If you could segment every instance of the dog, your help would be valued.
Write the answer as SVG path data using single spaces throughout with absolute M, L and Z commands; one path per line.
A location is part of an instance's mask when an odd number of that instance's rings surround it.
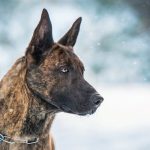
M 0 83 L 0 150 L 54 150 L 54 143 L 52 137 L 49 132 L 56 113 L 60 112 L 73 113 L 71 114 L 82 115 L 93 114 L 103 101 L 103 97 L 84 79 L 84 67 L 78 56 L 74 52 L 73 48 L 76 42 L 80 27 L 81 21 L 81 17 L 77 19 L 69 30 L 58 42 L 54 42 L 52 32 L 52 27 L 49 15 L 46 9 L 43 9 L 40 21 L 35 30 L 32 38 L 27 48 L 24 56 L 17 60 L 13 66 L 3 78 Z

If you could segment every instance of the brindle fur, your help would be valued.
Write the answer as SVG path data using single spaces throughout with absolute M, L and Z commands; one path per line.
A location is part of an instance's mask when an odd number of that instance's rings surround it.
M 8 144 L 4 142 L 0 145 L 0 150 L 54 150 L 54 145 L 53 140 L 49 132 L 52 123 L 56 113 L 62 111 L 76 114 L 83 115 L 94 112 L 99 105 L 95 104 L 96 102 L 93 105 L 93 93 L 96 93 L 95 89 L 86 82 L 83 78 L 83 73 L 84 69 L 83 65 L 79 59 L 74 53 L 72 48 L 76 41 L 80 26 L 81 18 L 77 19 L 70 30 L 57 42 L 59 43 L 54 43 L 52 36 L 52 28 L 50 20 L 48 14 L 48 12 L 44 9 L 42 13 L 41 19 L 37 27 L 34 32 L 32 39 L 27 49 L 25 56 L 17 60 L 16 62 L 8 72 L 3 78 L 0 83 L 0 133 L 12 137 L 13 139 L 17 138 L 24 139 L 39 138 L 39 142 L 35 144 L 30 145 L 24 144 Z M 60 68 L 65 66 L 69 67 L 70 71 L 67 76 L 63 77 L 65 73 L 60 72 Z M 102 97 L 96 95 L 96 99 L 98 96 L 99 104 L 102 100 Z M 75 101 L 78 97 L 79 101 L 77 100 Z

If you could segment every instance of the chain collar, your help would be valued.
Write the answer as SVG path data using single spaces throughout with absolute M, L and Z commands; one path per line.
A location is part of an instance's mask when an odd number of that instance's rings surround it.
M 14 139 L 8 136 L 1 134 L 0 135 L 0 144 L 3 142 L 10 144 L 22 143 L 23 144 L 34 144 L 38 143 L 39 139 L 40 138 L 33 138 L 29 140 L 24 140 L 17 138 L 19 139 L 16 138 Z

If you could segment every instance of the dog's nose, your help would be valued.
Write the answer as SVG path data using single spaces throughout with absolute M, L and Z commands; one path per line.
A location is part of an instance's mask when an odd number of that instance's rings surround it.
M 93 101 L 96 107 L 97 107 L 103 102 L 104 98 L 102 97 L 98 97 L 93 100 Z
M 104 98 L 98 94 L 95 94 L 91 96 L 91 99 L 95 107 L 97 107 L 103 102 Z

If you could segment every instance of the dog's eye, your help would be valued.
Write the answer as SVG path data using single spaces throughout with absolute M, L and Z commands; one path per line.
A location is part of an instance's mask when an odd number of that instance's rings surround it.
M 69 71 L 68 67 L 64 66 L 62 67 L 60 67 L 60 71 L 64 73 L 70 72 Z

